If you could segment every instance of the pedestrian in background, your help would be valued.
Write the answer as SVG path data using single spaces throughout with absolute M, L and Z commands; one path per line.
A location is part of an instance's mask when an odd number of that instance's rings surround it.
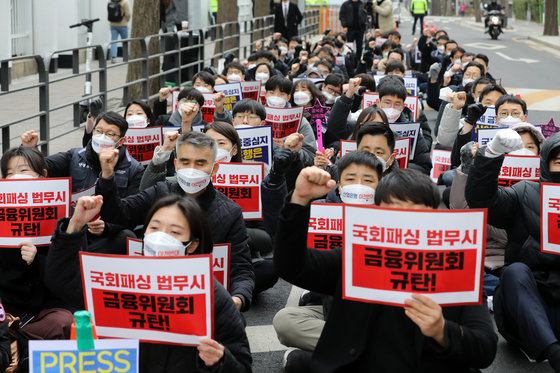
M 411 0 L 410 10 L 414 18 L 413 26 L 412 31 L 412 35 L 414 35 L 417 21 L 420 20 L 420 33 L 424 32 L 423 31 L 423 19 L 426 14 L 427 16 L 428 9 L 428 5 L 426 0 Z
M 275 14 L 274 32 L 280 32 L 288 41 L 294 36 L 298 36 L 298 26 L 301 22 L 303 20 L 303 16 L 298 8 L 297 4 L 293 3 L 288 0 L 282 0 L 282 2 L 276 6 L 274 14 Z
M 363 39 L 363 35 L 366 28 L 366 15 L 363 2 L 360 0 L 348 0 L 343 3 L 339 12 L 339 19 L 343 28 L 343 32 L 346 33 L 347 41 L 350 42 L 354 42 L 356 47 L 356 57 L 357 61 L 361 61 Z
M 377 2 L 373 1 L 372 3 L 373 7 L 373 10 L 377 17 L 377 23 L 382 33 L 387 33 L 394 30 L 396 26 L 393 14 L 393 8 L 391 0 L 377 0 Z
M 108 0 L 107 10 L 108 8 L 108 20 L 110 21 L 111 41 L 118 40 L 119 34 L 122 39 L 128 39 L 128 23 L 131 17 L 131 12 L 128 0 Z M 114 42 L 111 46 L 111 63 L 115 63 L 117 55 L 117 46 Z

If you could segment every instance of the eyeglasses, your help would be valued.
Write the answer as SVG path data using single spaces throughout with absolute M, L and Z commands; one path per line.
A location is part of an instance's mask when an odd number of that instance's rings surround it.
M 472 79 L 476 80 L 480 78 L 480 75 L 476 74 L 469 73 L 465 73 L 463 76 L 463 78 L 470 79 Z
M 385 101 L 381 101 L 381 107 L 384 108 L 394 108 L 398 110 L 402 110 L 404 108 L 404 104 L 398 103 L 393 103 Z
M 109 131 L 104 133 L 102 129 L 98 127 L 96 127 L 95 129 L 94 127 L 93 133 L 97 135 L 103 135 L 103 134 L 115 140 L 118 140 L 120 137 L 120 135 L 112 131 Z
M 524 114 L 520 111 L 515 110 L 510 113 L 509 113 L 505 110 L 501 111 L 499 111 L 498 116 L 500 118 L 504 118 L 510 115 L 514 117 L 516 117 L 521 118 L 523 115 Z
M 241 121 L 242 121 L 247 117 L 249 121 L 255 122 L 256 121 L 260 121 L 261 119 L 261 117 L 257 115 L 251 114 L 247 114 L 239 113 L 234 116 L 234 119 Z
M 331 87 L 327 85 L 325 85 L 325 91 L 326 91 L 331 94 L 336 95 L 341 95 L 341 91 L 336 90 Z

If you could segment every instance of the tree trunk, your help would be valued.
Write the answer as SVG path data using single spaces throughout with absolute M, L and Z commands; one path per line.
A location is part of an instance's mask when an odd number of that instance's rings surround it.
M 238 9 L 236 0 L 219 0 L 219 4 L 217 18 L 217 23 L 219 24 L 238 21 Z M 235 34 L 239 32 L 238 26 L 234 24 L 235 25 L 224 26 L 224 35 L 220 35 L 220 32 L 218 32 L 217 38 L 221 38 L 225 36 L 229 36 Z M 224 41 L 224 51 L 231 49 L 236 47 L 237 43 L 237 38 L 231 38 Z M 216 54 L 221 53 L 220 47 L 218 42 L 215 47 Z M 239 57 L 237 49 L 232 52 L 238 57 Z
M 440 0 L 433 0 L 432 3 L 432 15 L 437 16 L 441 15 L 440 8 Z
M 478 22 L 482 22 L 480 4 L 480 0 L 473 0 L 473 4 L 475 17 L 475 21 Z
M 158 34 L 160 26 L 160 2 L 157 0 L 135 0 L 133 11 L 131 33 L 131 38 L 144 37 Z M 125 81 L 130 82 L 142 78 L 142 64 L 139 62 L 128 65 L 127 80 Z M 145 98 L 142 91 L 142 84 L 136 84 L 129 87 L 128 101 Z M 130 44 L 129 60 L 135 59 L 141 57 L 141 47 L 139 42 L 134 42 Z M 155 58 L 150 60 L 149 65 L 149 74 L 151 75 L 159 73 L 160 69 L 159 59 Z M 160 87 L 160 82 L 158 78 L 150 79 L 148 96 L 159 91 Z M 148 47 L 148 55 L 159 53 L 159 43 L 157 38 L 151 41 Z
M 545 10 L 544 25 L 544 30 L 543 34 L 550 36 L 559 36 L 558 23 L 558 7 L 557 0 L 545 0 L 545 4 L 544 6 Z
M 446 16 L 450 16 L 454 15 L 453 10 L 453 0 L 446 0 L 446 10 L 445 14 Z
M 254 6 L 254 18 L 256 18 L 266 16 L 270 14 L 270 1 L 268 0 L 253 0 Z

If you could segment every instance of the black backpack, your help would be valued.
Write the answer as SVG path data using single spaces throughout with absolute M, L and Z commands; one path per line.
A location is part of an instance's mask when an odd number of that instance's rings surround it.
M 108 15 L 108 21 L 113 22 L 121 22 L 124 17 L 121 6 L 120 1 L 121 0 L 117 1 L 112 0 L 112 1 L 108 3 L 107 7 Z

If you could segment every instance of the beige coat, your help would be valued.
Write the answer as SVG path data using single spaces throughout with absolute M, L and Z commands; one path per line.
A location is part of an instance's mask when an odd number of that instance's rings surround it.
M 383 34 L 394 30 L 395 26 L 395 21 L 393 15 L 393 8 L 391 0 L 385 0 L 378 6 L 375 1 L 373 2 L 374 6 L 374 11 L 378 14 L 378 18 L 379 28 Z
M 112 26 L 127 26 L 132 14 L 131 13 L 130 6 L 128 0 L 122 0 L 120 1 L 121 7 L 121 9 L 123 13 L 123 19 L 119 22 L 110 22 L 111 27 Z M 110 0 L 106 1 L 109 3 L 112 1 Z

